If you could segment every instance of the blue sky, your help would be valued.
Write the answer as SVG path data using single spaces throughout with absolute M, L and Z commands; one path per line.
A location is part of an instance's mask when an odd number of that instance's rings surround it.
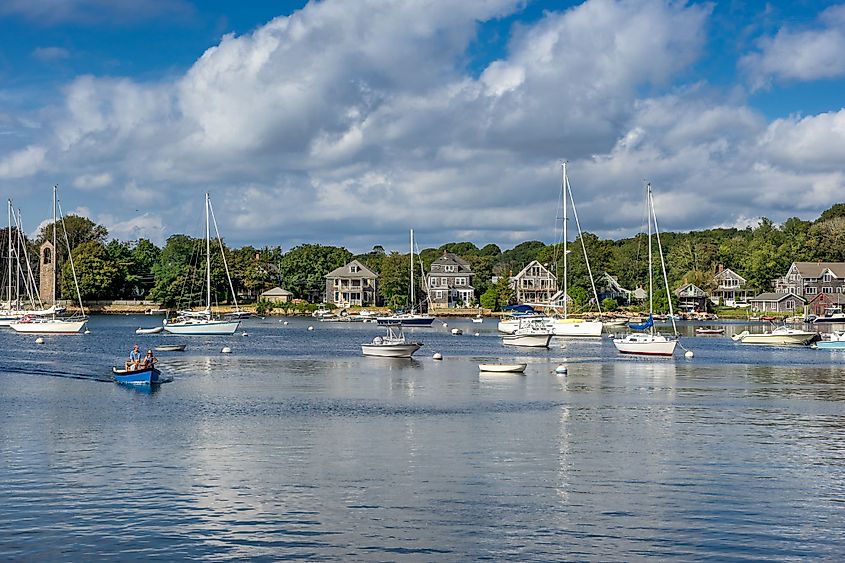
M 159 243 L 172 233 L 200 234 L 203 191 L 211 191 L 223 234 L 232 244 L 279 244 L 287 248 L 302 242 L 335 242 L 363 252 L 375 244 L 400 248 L 411 226 L 426 247 L 460 239 L 508 246 L 526 239 L 553 240 L 560 159 L 566 157 L 583 227 L 606 237 L 626 236 L 639 229 L 642 178 L 653 181 L 662 226 L 676 230 L 754 224 L 761 215 L 780 221 L 794 215 L 809 219 L 843 198 L 845 150 L 845 5 L 831 1 L 709 2 L 614 1 L 562 2 L 499 0 L 434 1 L 326 0 L 320 3 L 163 0 L 5 0 L 0 11 L 0 184 L 20 208 L 31 231 L 47 217 L 50 185 L 60 184 L 64 208 L 88 215 L 120 239 L 147 237 Z

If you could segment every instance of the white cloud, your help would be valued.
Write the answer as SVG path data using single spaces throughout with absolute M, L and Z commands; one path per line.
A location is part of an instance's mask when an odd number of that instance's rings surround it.
M 771 122 L 741 103 L 719 101 L 704 83 L 679 88 L 673 82 L 702 54 L 709 8 L 675 2 L 592 0 L 566 11 L 547 13 L 537 22 L 516 27 L 505 54 L 472 77 L 465 69 L 467 47 L 474 39 L 478 22 L 504 16 L 520 7 L 520 0 L 441 2 L 325 1 L 273 20 L 247 36 L 227 36 L 203 54 L 182 77 L 150 84 L 123 78 L 78 77 L 66 87 L 63 106 L 45 112 L 44 140 L 29 166 L 0 160 L 0 174 L 35 175 L 62 183 L 65 175 L 79 191 L 66 198 L 83 204 L 97 194 L 95 210 L 112 209 L 103 220 L 113 233 L 142 232 L 138 214 L 157 209 L 148 231 L 197 233 L 203 191 L 211 191 L 226 239 L 265 243 L 362 241 L 366 250 L 388 232 L 400 237 L 412 225 L 432 244 L 475 232 L 482 242 L 552 237 L 561 158 L 567 158 L 584 228 L 604 234 L 627 234 L 640 226 L 643 177 L 654 182 L 664 227 L 678 228 L 740 223 L 747 217 L 820 209 L 841 197 L 842 112 Z
M 12 153 L 0 160 L 0 178 L 20 178 L 33 175 L 43 168 L 46 153 L 46 149 L 41 146 L 32 145 L 20 150 Z
M 773 37 L 764 37 L 758 41 L 758 50 L 743 57 L 740 61 L 740 65 L 749 76 L 753 87 L 760 88 L 770 85 L 772 80 L 785 80 L 808 81 L 845 76 L 845 5 L 830 7 L 820 15 L 816 26 L 808 29 L 794 29 L 787 26 L 782 27 Z

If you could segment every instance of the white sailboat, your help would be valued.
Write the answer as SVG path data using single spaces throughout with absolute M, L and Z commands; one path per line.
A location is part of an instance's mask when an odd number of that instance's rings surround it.
M 563 313 L 552 315 L 550 325 L 555 336 L 574 337 L 600 337 L 604 326 L 600 320 L 595 321 L 569 316 L 568 305 L 568 215 L 567 210 L 570 202 L 580 238 L 582 236 L 571 188 L 566 171 L 566 162 L 562 162 L 562 171 L 561 203 L 563 212 L 562 238 L 563 250 Z M 581 241 L 585 261 L 599 313 L 601 313 L 598 297 L 583 239 Z
M 632 333 L 620 338 L 614 338 L 613 342 L 619 352 L 626 354 L 666 356 L 672 356 L 678 343 L 677 330 L 674 317 L 665 265 L 659 235 L 659 230 L 655 213 L 651 186 L 650 182 L 647 186 L 648 228 L 648 254 L 649 316 L 643 324 L 628 326 L 636 330 L 649 330 L 645 333 Z M 653 267 L 652 229 L 657 241 L 666 293 L 669 303 L 669 312 L 675 335 L 674 337 L 668 337 L 655 332 L 653 318 Z
M 232 335 L 238 328 L 240 321 L 234 320 L 217 318 L 212 314 L 211 277 L 211 255 L 210 218 L 212 214 L 210 198 L 208 193 L 205 193 L 206 242 L 206 307 L 205 311 L 193 312 L 187 311 L 183 312 L 173 321 L 163 320 L 164 330 L 172 334 L 185 335 Z M 237 300 L 232 286 L 225 255 L 222 256 L 226 273 L 234 299 Z M 216 220 L 215 221 L 215 229 L 217 229 Z M 217 233 L 219 240 L 219 231 Z
M 416 309 L 416 297 L 414 281 L 414 272 L 415 268 L 414 261 L 414 239 L 413 229 L 410 230 L 410 311 L 376 318 L 378 325 L 384 325 L 400 323 L 407 326 L 431 326 L 435 318 L 427 314 L 418 313 Z
M 56 316 L 57 309 L 56 304 L 56 296 L 58 255 L 56 235 L 58 228 L 58 215 L 57 211 L 58 205 L 57 186 L 53 187 L 53 219 L 52 240 L 54 252 L 52 273 L 53 277 L 52 284 L 52 304 L 50 317 L 26 314 L 18 320 L 12 322 L 8 325 L 17 333 L 40 334 L 73 334 L 81 332 L 88 320 L 84 313 L 84 309 L 78 284 L 70 246 L 66 230 L 64 231 L 66 245 L 81 313 L 81 316 L 63 317 Z M 62 217 L 62 225 L 64 230 L 64 222 Z

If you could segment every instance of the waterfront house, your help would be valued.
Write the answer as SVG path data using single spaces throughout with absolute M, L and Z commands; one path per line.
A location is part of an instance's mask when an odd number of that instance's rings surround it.
M 680 310 L 688 312 L 696 312 L 705 311 L 708 298 L 707 293 L 697 286 L 691 283 L 688 283 L 675 290 L 675 294 L 678 298 L 679 306 Z
M 777 292 L 766 292 L 758 295 L 750 299 L 752 312 L 783 312 L 794 313 L 802 310 L 806 300 L 802 297 L 793 293 Z
M 326 280 L 326 302 L 340 307 L 359 306 L 372 306 L 376 305 L 378 275 L 356 259 L 347 264 L 334 270 L 325 276 Z
M 629 304 L 632 298 L 632 291 L 624 288 L 619 284 L 617 277 L 611 275 L 607 272 L 605 272 L 596 279 L 596 289 L 598 296 L 600 302 L 606 299 L 613 299 L 619 305 L 624 305 Z
M 265 291 L 259 295 L 260 300 L 267 301 L 273 303 L 278 303 L 291 302 L 293 298 L 293 293 L 277 286 L 271 289 Z
M 832 294 L 837 293 L 843 293 L 845 285 L 845 262 L 794 262 L 790 267 L 785 276 L 776 280 L 774 284 L 776 293 L 790 293 L 810 299 L 817 294 L 824 293 Z
M 450 308 L 470 306 L 474 301 L 474 288 L 472 284 L 474 274 L 469 263 L 453 253 L 445 252 L 442 256 L 432 262 L 428 276 L 428 295 L 431 308 Z
M 845 311 L 845 294 L 841 293 L 819 293 L 808 299 L 807 306 L 809 315 L 823 316 L 826 309 L 835 308 L 839 308 Z
M 535 303 L 540 304 L 552 302 L 558 294 L 557 279 L 548 269 L 537 261 L 533 260 L 517 274 L 509 279 L 510 287 L 515 291 L 517 303 Z
M 752 293 L 748 287 L 747 280 L 733 270 L 719 266 L 719 270 L 714 279 L 715 290 L 711 294 L 710 299 L 714 304 L 734 307 L 747 302 Z

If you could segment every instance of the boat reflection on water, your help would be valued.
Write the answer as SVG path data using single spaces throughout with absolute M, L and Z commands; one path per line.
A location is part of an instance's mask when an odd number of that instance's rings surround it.
M 152 395 L 158 393 L 162 383 L 153 383 L 145 385 L 141 385 L 119 382 L 115 382 L 120 388 L 143 395 Z

